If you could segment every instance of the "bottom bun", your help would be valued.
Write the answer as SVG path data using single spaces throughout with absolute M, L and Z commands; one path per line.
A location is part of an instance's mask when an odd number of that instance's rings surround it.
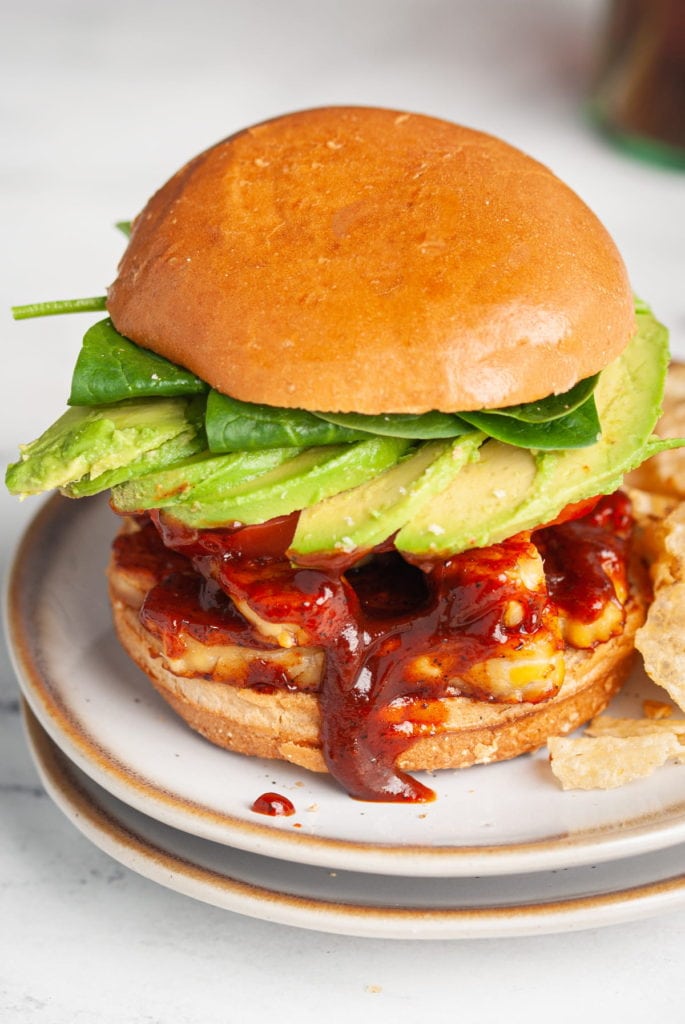
M 416 739 L 399 758 L 396 767 L 411 771 L 459 768 L 509 759 L 543 746 L 549 737 L 571 732 L 603 710 L 628 676 L 634 655 L 634 634 L 645 618 L 645 587 L 634 585 L 622 634 L 587 651 L 567 649 L 565 679 L 556 697 L 541 703 L 491 703 L 463 697 L 445 697 L 446 716 L 438 734 Z M 114 620 L 121 643 L 162 696 L 189 726 L 218 746 L 240 753 L 287 761 L 314 771 L 327 771 L 320 743 L 320 707 L 316 692 L 275 690 L 267 693 L 223 681 L 219 682 L 200 676 L 179 675 L 169 669 L 159 642 L 140 622 L 137 609 L 122 598 L 114 565 L 109 571 Z M 255 651 L 255 658 L 264 653 Z

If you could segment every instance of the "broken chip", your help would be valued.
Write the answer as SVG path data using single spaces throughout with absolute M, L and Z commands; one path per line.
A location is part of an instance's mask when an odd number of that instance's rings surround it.
M 646 672 L 652 680 L 664 689 L 679 707 L 685 709 L 685 503 L 681 503 L 659 524 L 650 529 L 649 544 L 654 553 L 650 568 L 654 589 L 654 599 L 649 609 L 645 623 L 636 634 L 636 647 L 643 657 Z
M 679 739 L 672 733 L 652 732 L 643 735 L 619 736 L 604 735 L 597 737 L 553 737 L 548 740 L 552 770 L 564 790 L 575 789 L 587 790 L 598 789 L 604 790 L 616 788 L 649 775 L 672 757 L 680 758 L 681 746 Z

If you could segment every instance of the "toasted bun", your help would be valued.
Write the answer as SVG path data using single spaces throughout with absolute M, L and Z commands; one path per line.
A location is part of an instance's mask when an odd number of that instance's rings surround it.
M 324 411 L 419 413 L 433 409 L 449 411 L 502 407 L 561 392 L 603 368 L 623 350 L 634 330 L 633 300 L 624 265 L 610 237 L 585 204 L 545 167 L 503 142 L 479 132 L 426 116 L 369 108 L 330 108 L 300 112 L 265 122 L 219 143 L 187 164 L 150 201 L 138 218 L 107 302 L 113 322 L 122 334 L 195 372 L 216 389 L 246 401 Z
M 236 752 L 287 761 L 315 771 L 326 771 L 320 740 L 320 708 L 317 694 L 308 684 L 314 649 L 300 648 L 302 663 L 299 667 L 306 688 L 296 692 L 261 692 L 229 682 L 233 655 L 228 650 L 226 667 L 218 665 L 216 649 L 207 651 L 216 667 L 210 675 L 180 675 L 173 671 L 156 638 L 141 625 L 135 600 L 129 597 L 130 581 L 113 560 L 109 568 L 110 593 L 116 629 L 123 647 L 148 676 L 159 693 L 192 728 L 217 745 Z M 416 740 L 397 761 L 400 768 L 413 771 L 464 767 L 509 759 L 541 747 L 550 736 L 570 732 L 603 710 L 625 680 L 634 655 L 633 635 L 644 620 L 645 596 L 642 587 L 635 586 L 627 608 L 627 620 L 623 634 L 588 651 L 568 650 L 566 657 L 566 677 L 558 695 L 545 703 L 495 704 L 464 698 L 442 698 L 449 711 L 441 734 Z M 254 659 L 263 658 L 264 651 L 253 651 Z

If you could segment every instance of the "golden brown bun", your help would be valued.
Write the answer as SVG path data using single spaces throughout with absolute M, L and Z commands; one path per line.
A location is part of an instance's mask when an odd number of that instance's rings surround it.
M 545 703 L 495 704 L 464 698 L 444 698 L 448 713 L 444 731 L 434 737 L 418 739 L 398 760 L 398 767 L 409 770 L 456 768 L 508 759 L 541 747 L 550 736 L 570 732 L 601 712 L 623 683 L 630 668 L 634 651 L 633 636 L 644 619 L 645 596 L 638 587 L 627 607 L 627 621 L 623 634 L 589 651 L 567 651 L 566 678 L 558 695 Z M 122 645 L 168 703 L 195 730 L 220 747 L 240 753 L 288 761 L 314 771 L 326 771 L 319 738 L 320 713 L 317 695 L 313 691 L 263 693 L 223 681 L 223 671 L 216 673 L 222 682 L 196 675 L 184 676 L 171 671 L 157 638 L 141 625 L 134 599 L 130 600 L 114 561 L 109 565 L 110 592 L 116 629 Z M 263 651 L 254 651 L 254 657 L 263 657 Z
M 329 108 L 301 112 L 268 121 L 225 140 L 187 164 L 153 197 L 138 218 L 107 302 L 114 324 L 126 336 L 187 367 L 221 391 L 246 401 L 325 411 L 420 413 L 432 409 L 451 411 L 505 406 L 560 392 L 600 370 L 623 350 L 634 330 L 633 300 L 624 265 L 609 235 L 584 203 L 545 167 L 494 137 L 434 118 L 373 108 Z

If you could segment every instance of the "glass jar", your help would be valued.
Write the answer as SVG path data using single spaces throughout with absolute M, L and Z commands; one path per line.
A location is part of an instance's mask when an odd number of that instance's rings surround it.
M 637 155 L 660 162 L 685 168 L 685 0 L 611 0 L 607 15 L 590 105 L 590 112 L 600 126 L 617 142 Z

